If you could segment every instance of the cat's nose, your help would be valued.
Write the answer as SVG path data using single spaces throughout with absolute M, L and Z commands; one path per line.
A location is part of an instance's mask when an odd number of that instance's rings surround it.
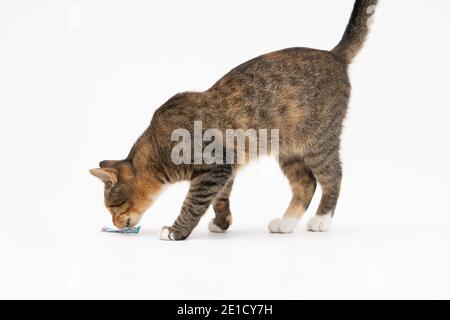
M 117 228 L 121 228 L 128 227 L 129 222 L 129 218 L 119 216 L 119 217 L 113 219 L 113 223 Z

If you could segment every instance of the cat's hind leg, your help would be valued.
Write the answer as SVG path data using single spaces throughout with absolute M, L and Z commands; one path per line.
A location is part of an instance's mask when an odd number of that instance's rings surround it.
M 219 233 L 225 232 L 228 229 L 232 222 L 232 217 L 230 209 L 230 200 L 229 200 L 234 180 L 233 176 L 227 182 L 223 188 L 218 194 L 213 202 L 213 208 L 215 212 L 215 218 L 211 219 L 209 223 L 208 228 L 210 232 Z
M 275 219 L 270 222 L 268 227 L 270 232 L 275 233 L 290 233 L 294 231 L 298 223 L 307 209 L 313 197 L 316 187 L 316 180 L 310 169 L 307 166 L 303 159 L 299 158 L 284 160 L 280 159 L 280 166 L 288 179 L 293 193 L 291 201 L 288 208 L 284 213 L 283 217 Z
M 342 178 L 342 172 L 339 154 L 339 142 L 329 143 L 326 147 L 322 147 L 322 150 L 305 154 L 305 160 L 320 184 L 322 191 L 322 195 L 320 203 L 315 216 L 310 219 L 307 225 L 307 230 L 314 232 L 324 232 L 329 230 L 337 203 L 340 191 L 340 187 Z

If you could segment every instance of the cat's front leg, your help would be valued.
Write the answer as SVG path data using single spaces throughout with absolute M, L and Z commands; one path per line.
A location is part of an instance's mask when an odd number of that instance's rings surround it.
M 232 217 L 230 209 L 230 195 L 232 188 L 234 179 L 231 177 L 222 189 L 217 195 L 215 199 L 212 204 L 215 212 L 215 218 L 211 219 L 208 225 L 209 231 L 215 233 L 223 233 L 228 229 L 232 222 Z
M 213 166 L 202 167 L 195 170 L 192 175 L 190 189 L 184 201 L 180 214 L 172 226 L 168 227 L 163 227 L 160 234 L 160 239 L 165 240 L 182 240 L 186 239 L 197 225 L 202 217 L 206 212 L 208 208 L 216 197 L 218 193 L 225 185 L 232 175 L 232 169 L 231 165 L 211 165 Z

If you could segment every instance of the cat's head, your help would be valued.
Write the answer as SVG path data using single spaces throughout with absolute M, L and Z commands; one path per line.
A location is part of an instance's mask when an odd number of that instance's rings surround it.
M 104 182 L 104 204 L 110 212 L 112 216 L 113 223 L 117 228 L 132 227 L 137 225 L 146 210 L 150 207 L 163 185 L 157 180 L 152 178 L 148 173 L 139 175 L 133 167 L 131 163 L 125 160 L 121 161 L 115 161 L 109 160 L 100 162 L 100 168 L 90 170 L 90 173 Z

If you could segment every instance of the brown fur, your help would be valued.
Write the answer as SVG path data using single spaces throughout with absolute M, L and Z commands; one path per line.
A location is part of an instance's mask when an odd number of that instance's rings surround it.
M 192 231 L 211 203 L 216 213 L 215 223 L 221 230 L 226 230 L 231 222 L 229 198 L 237 165 L 193 165 L 188 164 L 174 165 L 169 154 L 176 143 L 171 141 L 172 130 L 183 128 L 193 132 L 194 121 L 202 121 L 204 130 L 211 128 L 220 129 L 225 137 L 225 129 L 280 129 L 280 165 L 290 181 L 293 193 L 288 215 L 300 217 L 308 207 L 318 182 L 324 192 L 316 215 L 333 214 L 338 199 L 342 174 L 339 156 L 340 136 L 350 96 L 350 83 L 347 71 L 347 66 L 360 48 L 367 34 L 367 7 L 377 4 L 376 0 L 357 0 L 349 24 L 343 38 L 337 47 L 331 51 L 326 51 L 304 48 L 290 48 L 260 56 L 236 67 L 205 92 L 188 92 L 175 95 L 156 111 L 150 125 L 133 147 L 126 160 L 102 162 L 101 168 L 90 171 L 105 182 L 105 204 L 113 215 L 114 224 L 119 227 L 135 225 L 163 185 L 189 179 L 191 185 L 179 217 L 168 230 L 170 240 L 184 240 Z

